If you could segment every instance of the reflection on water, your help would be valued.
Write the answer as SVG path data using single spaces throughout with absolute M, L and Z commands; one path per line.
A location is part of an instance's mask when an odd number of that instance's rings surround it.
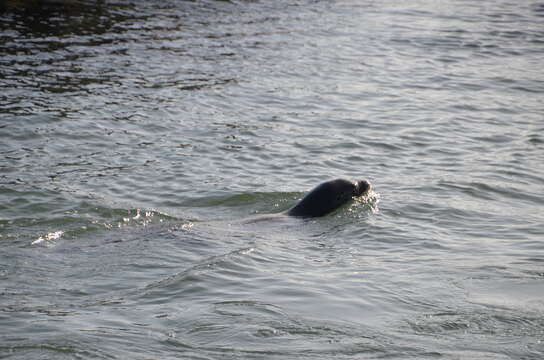
M 4 20 L 0 28 L 3 32 L 7 30 L 17 32 L 24 38 L 36 37 L 40 38 L 53 36 L 60 37 L 70 35 L 86 35 L 101 34 L 111 29 L 113 24 L 123 19 L 118 13 L 107 11 L 111 7 L 101 0 L 87 1 L 61 0 L 5 0 L 0 6 Z

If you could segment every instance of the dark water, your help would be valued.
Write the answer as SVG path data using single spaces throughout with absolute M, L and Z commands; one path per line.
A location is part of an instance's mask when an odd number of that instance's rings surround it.
M 533 1 L 192 1 L 151 1 L 41 2 L 15 0 L 1 2 L 0 31 L 0 357 L 14 359 L 377 359 L 542 359 L 544 353 L 544 3 Z M 317 183 L 336 177 L 371 180 L 376 190 L 371 199 L 360 201 L 331 215 L 310 221 L 286 218 L 247 224 L 241 220 L 286 209 Z

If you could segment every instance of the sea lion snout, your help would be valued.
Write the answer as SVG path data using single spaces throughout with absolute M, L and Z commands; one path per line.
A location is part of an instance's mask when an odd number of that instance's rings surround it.
M 366 180 L 360 180 L 362 181 L 358 181 L 355 183 L 354 196 L 360 196 L 366 193 L 370 190 L 371 186 L 371 184 Z

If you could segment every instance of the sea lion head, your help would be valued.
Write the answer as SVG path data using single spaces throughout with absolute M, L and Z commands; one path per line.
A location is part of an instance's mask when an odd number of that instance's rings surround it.
M 302 217 L 316 217 L 325 215 L 333 211 L 352 200 L 354 197 L 358 197 L 364 195 L 369 191 L 371 186 L 369 182 L 365 180 L 354 182 L 342 179 L 337 179 L 320 184 L 311 191 L 291 209 L 287 213 L 288 215 Z
M 354 183 L 355 187 L 353 191 L 353 195 L 354 197 L 358 197 L 366 194 L 370 191 L 371 187 L 371 184 L 366 180 L 361 180 Z

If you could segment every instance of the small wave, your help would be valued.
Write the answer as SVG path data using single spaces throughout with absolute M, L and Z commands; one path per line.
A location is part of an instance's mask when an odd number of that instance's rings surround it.
M 41 236 L 37 239 L 32 242 L 31 245 L 35 245 L 42 244 L 47 242 L 48 243 L 51 241 L 59 239 L 64 233 L 63 231 L 54 231 L 56 232 L 49 233 L 43 236 Z
M 443 181 L 439 184 L 446 187 L 459 190 L 464 193 L 470 195 L 470 196 L 487 200 L 496 200 L 498 195 L 506 198 L 518 200 L 523 200 L 538 204 L 542 204 L 542 198 L 536 195 L 530 194 L 522 189 L 515 188 L 511 186 L 507 187 L 503 185 L 493 185 L 476 181 L 470 182 L 454 182 Z
M 39 221 L 35 221 L 24 219 L 15 220 L 11 222 L 11 226 L 19 226 L 28 223 L 27 227 L 34 228 L 39 233 L 35 235 L 31 235 L 34 239 L 29 244 L 50 247 L 55 246 L 61 238 L 65 240 L 69 240 L 83 237 L 98 231 L 136 227 L 146 227 L 155 224 L 172 221 L 177 219 L 157 210 L 147 210 L 138 208 L 134 209 L 114 209 L 102 207 L 94 207 L 85 209 L 85 208 L 74 209 L 66 213 L 62 216 L 51 219 Z M 45 227 L 50 229 L 44 234 L 42 229 Z

